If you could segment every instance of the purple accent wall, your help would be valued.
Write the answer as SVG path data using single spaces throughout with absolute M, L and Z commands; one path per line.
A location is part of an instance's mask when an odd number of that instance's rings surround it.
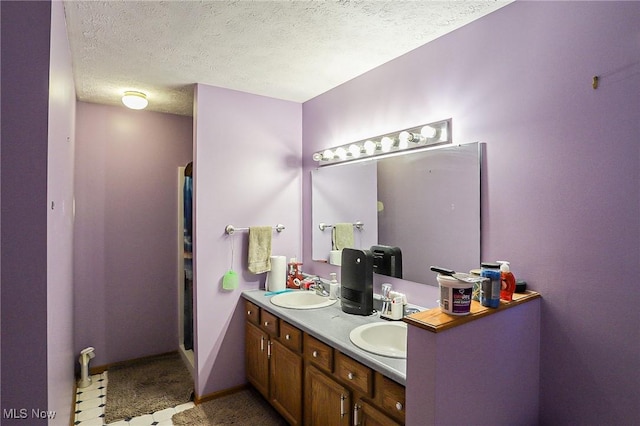
M 240 296 L 241 290 L 263 288 L 266 274 L 255 275 L 247 271 L 248 232 L 238 232 L 231 238 L 223 230 L 228 223 L 238 227 L 284 224 L 286 228 L 281 234 L 274 232 L 272 240 L 272 254 L 301 258 L 301 145 L 302 129 L 301 104 L 215 87 L 197 84 L 195 94 L 194 223 L 194 253 L 196 337 L 195 359 L 196 365 L 196 393 L 201 396 L 246 383 L 244 371 L 244 303 Z M 222 277 L 232 267 L 239 275 L 239 285 L 237 290 L 226 291 L 221 288 Z M 231 243 L 235 254 L 232 262 Z
M 76 149 L 74 270 L 75 320 L 75 353 L 88 346 L 94 346 L 96 355 L 91 365 L 96 366 L 176 350 L 178 346 L 177 234 L 178 230 L 178 167 L 192 160 L 192 118 L 188 117 L 79 102 L 77 108 Z
M 50 2 L 0 2 L 2 59 L 0 76 L 2 89 L 1 106 L 1 239 L 1 366 L 0 409 L 47 409 L 47 168 L 51 7 Z M 2 424 L 25 424 L 23 419 L 2 418 Z
M 639 382 L 640 294 L 634 278 L 640 266 L 640 145 L 640 77 L 640 2 L 516 2 L 505 7 L 303 104 L 303 202 L 304 259 L 311 259 L 311 190 L 309 174 L 312 153 L 324 148 L 452 116 L 455 142 L 487 142 L 482 209 L 482 252 L 484 260 L 510 259 L 513 272 L 542 294 L 541 331 L 540 424 L 630 424 L 640 418 L 640 398 L 637 388 Z M 409 294 L 409 302 L 420 303 L 425 286 L 397 280 L 395 285 Z M 314 262 L 305 267 L 324 276 L 336 268 Z M 595 74 L 601 76 L 600 87 L 594 91 L 590 82 Z M 488 382 L 485 392 L 494 390 Z
M 75 120 L 76 98 L 73 78 L 71 57 L 65 24 L 64 7 L 61 1 L 52 1 L 49 112 L 48 176 L 47 183 L 48 198 L 47 247 L 48 256 L 47 267 L 47 328 L 48 410 L 56 411 L 56 416 L 48 425 L 69 425 L 70 404 L 74 397 L 74 362 L 80 354 L 74 353 L 73 338 L 73 229 Z

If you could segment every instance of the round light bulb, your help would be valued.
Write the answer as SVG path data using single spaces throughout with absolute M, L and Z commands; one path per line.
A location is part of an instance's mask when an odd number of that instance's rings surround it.
M 412 136 L 409 132 L 405 131 L 404 131 L 399 134 L 399 149 L 404 149 L 408 148 L 409 141 L 412 140 Z
M 393 144 L 393 140 L 391 138 L 384 136 L 381 140 L 381 148 L 384 153 L 389 152 Z
M 329 148 L 322 153 L 322 157 L 326 160 L 332 160 L 334 157 L 334 153 Z
M 322 153 L 318 152 L 315 152 L 312 157 L 314 161 L 321 161 L 323 157 Z
M 145 93 L 134 91 L 126 91 L 122 97 L 122 101 L 124 105 L 131 109 L 140 110 L 145 108 L 148 104 L 147 97 Z
M 342 160 L 346 160 L 347 156 L 347 151 L 342 147 L 338 147 L 335 152 L 337 157 Z
M 361 149 L 358 145 L 354 144 L 353 144 L 349 146 L 349 151 L 351 154 L 353 158 L 359 158 L 361 153 Z
M 437 131 L 434 127 L 430 126 L 423 126 L 421 130 L 421 135 L 426 138 L 434 138 L 436 135 Z
M 364 144 L 364 148 L 367 155 L 372 155 L 375 153 L 376 147 L 376 143 L 370 140 L 367 140 Z

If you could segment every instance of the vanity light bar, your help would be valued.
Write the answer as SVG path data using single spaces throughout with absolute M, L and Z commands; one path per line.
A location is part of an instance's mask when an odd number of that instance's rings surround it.
M 364 140 L 339 146 L 314 153 L 313 160 L 319 162 L 320 166 L 370 158 L 422 148 L 452 144 L 451 130 L 452 118 L 422 125 Z

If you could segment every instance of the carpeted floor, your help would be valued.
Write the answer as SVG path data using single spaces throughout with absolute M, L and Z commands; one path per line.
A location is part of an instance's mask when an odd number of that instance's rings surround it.
M 193 390 L 193 379 L 177 352 L 134 362 L 121 366 L 112 367 L 108 369 L 108 378 L 109 382 L 106 396 L 105 421 L 108 424 L 112 422 L 151 413 L 182 404 L 191 401 Z
M 191 409 L 173 415 L 172 419 L 173 425 L 196 426 L 243 425 L 278 426 L 288 424 L 254 389 L 250 388 L 233 394 L 203 403 Z

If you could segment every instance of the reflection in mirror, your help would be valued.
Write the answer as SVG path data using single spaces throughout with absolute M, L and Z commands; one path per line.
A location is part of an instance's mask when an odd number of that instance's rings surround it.
M 312 256 L 314 260 L 329 262 L 330 256 L 334 258 L 333 264 L 339 264 L 340 253 L 335 253 L 331 256 L 333 245 L 332 237 L 333 225 L 343 223 L 361 224 L 353 227 L 353 236 L 354 248 L 367 249 L 378 242 L 377 213 L 377 168 L 375 162 L 353 163 L 348 166 L 336 166 L 322 169 L 312 170 Z
M 312 172 L 312 218 L 313 260 L 328 261 L 331 249 L 331 233 L 320 231 L 318 224 L 361 220 L 364 224 L 363 232 L 355 231 L 355 248 L 369 248 L 375 245 L 397 247 L 401 250 L 403 279 L 437 285 L 434 273 L 429 270 L 431 264 L 465 272 L 480 265 L 480 178 L 481 144 L 474 143 L 408 154 L 369 162 L 321 168 Z

